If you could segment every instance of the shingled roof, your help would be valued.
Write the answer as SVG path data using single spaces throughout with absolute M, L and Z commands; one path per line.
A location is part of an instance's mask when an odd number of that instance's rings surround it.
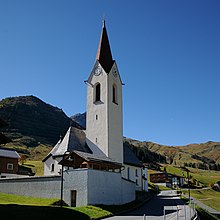
M 144 166 L 142 164 L 142 163 L 133 152 L 126 144 L 123 144 L 124 160 L 124 164 L 135 166 L 140 167 Z
M 0 148 L 0 157 L 14 158 L 19 159 L 20 157 L 18 153 L 13 149 L 4 148 Z

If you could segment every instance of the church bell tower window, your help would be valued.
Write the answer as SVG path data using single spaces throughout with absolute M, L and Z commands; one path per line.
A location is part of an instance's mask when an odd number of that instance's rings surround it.
M 101 95 L 101 87 L 100 83 L 97 83 L 95 86 L 95 102 L 102 100 L 100 99 Z
M 112 86 L 112 90 L 113 100 L 112 98 L 113 103 L 118 104 L 117 99 L 117 88 L 115 84 Z

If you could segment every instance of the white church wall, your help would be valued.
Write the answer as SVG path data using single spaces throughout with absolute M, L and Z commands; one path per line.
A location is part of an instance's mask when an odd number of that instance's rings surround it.
M 71 205 L 71 192 L 72 190 L 76 190 L 76 206 L 84 206 L 88 205 L 88 171 L 90 170 L 86 169 L 76 169 L 78 170 L 73 170 L 65 172 L 64 173 L 64 201 L 68 203 L 67 204 Z
M 89 81 L 87 87 L 87 105 L 86 126 L 86 136 L 93 144 L 88 146 L 90 147 L 92 151 L 94 151 L 93 146 L 96 145 L 106 154 L 104 155 L 108 155 L 107 140 L 108 140 L 107 133 L 107 119 L 108 121 L 107 112 L 107 75 L 104 71 L 104 69 L 102 69 L 102 73 L 100 75 L 96 76 L 93 75 L 93 71 L 94 71 L 98 64 L 98 61 L 97 61 L 89 79 Z M 99 82 L 101 86 L 100 95 L 100 101 L 95 102 L 95 94 L 94 89 L 95 91 L 95 85 Z
M 69 205 L 71 205 L 71 191 L 76 191 L 76 206 L 84 206 L 90 204 L 121 204 L 129 202 L 135 200 L 135 184 L 130 182 L 123 182 L 122 178 L 120 173 L 109 172 L 105 171 L 82 169 L 77 170 L 65 171 L 63 181 L 63 198 L 65 202 Z M 0 192 L 25 196 L 43 198 L 55 198 L 60 199 L 61 193 L 61 176 L 44 176 L 42 177 L 12 178 L 4 179 L 0 179 Z
M 112 159 L 118 162 L 123 163 L 123 143 L 122 112 L 122 86 L 120 78 L 117 69 L 115 62 L 108 76 L 108 107 L 108 133 L 109 131 L 108 146 L 109 150 L 108 152 L 108 156 Z M 115 99 L 116 103 L 113 102 L 113 84 L 115 88 Z
M 121 177 L 121 173 L 108 172 L 106 171 L 89 170 L 88 175 L 89 173 L 88 182 L 88 203 L 93 205 L 98 204 L 104 204 L 108 205 L 113 204 L 117 205 L 127 203 L 133 201 L 135 198 L 135 184 L 131 182 L 124 181 Z
M 142 174 L 144 178 L 143 178 L 142 182 L 143 180 L 143 190 L 148 192 L 148 171 L 147 167 L 144 167 L 143 170 L 143 174 Z
M 61 196 L 61 176 L 44 176 L 42 177 L 33 177 L 4 179 L 0 179 L 0 192 L 25 196 L 41 198 L 56 198 L 59 200 Z M 79 206 L 87 205 L 87 179 L 88 177 L 87 170 L 79 169 L 81 170 L 76 170 L 72 171 L 64 172 L 63 191 L 63 200 L 69 205 L 71 205 L 71 190 L 77 190 L 77 201 L 76 205 Z
M 122 178 L 122 203 L 124 204 L 135 200 L 136 194 L 136 192 L 135 194 L 136 190 L 135 183 Z
M 125 168 L 122 172 L 122 177 L 124 178 L 132 181 L 135 182 L 136 186 L 136 190 L 140 191 L 143 190 L 143 186 L 142 183 L 143 185 L 142 176 L 142 168 L 140 167 L 138 167 L 130 165 L 124 164 Z
M 57 163 L 59 163 L 61 159 L 61 157 L 59 158 L 53 159 L 51 155 L 44 163 L 44 174 L 45 176 L 50 175 L 59 175 L 59 174 L 61 170 L 61 165 Z M 54 167 L 52 171 L 52 166 Z
M 0 179 L 0 191 L 6 193 L 32 197 L 43 198 L 59 198 L 60 196 L 60 187 L 61 177 L 59 176 L 52 176 L 48 177 L 44 176 L 45 177 L 36 177 L 16 178 Z

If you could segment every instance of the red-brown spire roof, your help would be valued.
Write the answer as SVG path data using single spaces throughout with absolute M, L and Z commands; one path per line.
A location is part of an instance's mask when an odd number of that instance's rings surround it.
M 107 32 L 105 25 L 105 21 L 104 21 L 101 35 L 99 44 L 97 53 L 96 58 L 100 63 L 101 65 L 108 74 L 114 62 L 112 58 L 112 56 L 109 42 Z

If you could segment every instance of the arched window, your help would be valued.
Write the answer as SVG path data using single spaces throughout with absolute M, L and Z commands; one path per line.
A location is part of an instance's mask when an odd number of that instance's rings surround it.
M 113 103 L 118 104 L 117 97 L 117 86 L 114 84 L 112 87 L 112 94 L 113 100 L 112 98 Z
M 95 86 L 95 102 L 102 100 L 100 99 L 101 95 L 101 87 L 100 83 L 97 83 Z

